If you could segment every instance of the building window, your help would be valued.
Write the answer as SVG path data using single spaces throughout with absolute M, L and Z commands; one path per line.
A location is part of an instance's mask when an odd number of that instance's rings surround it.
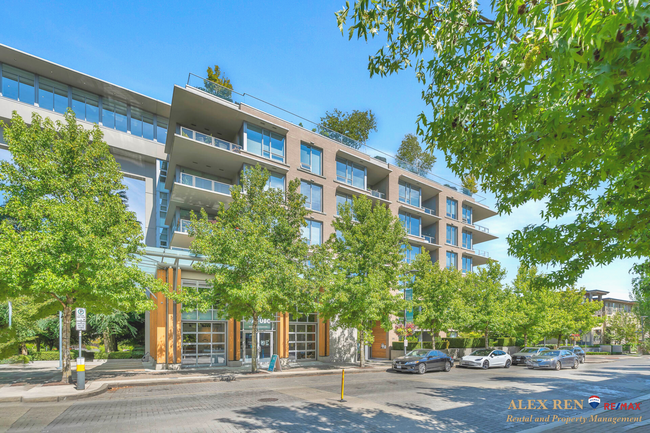
M 458 269 L 457 260 L 457 254 L 453 252 L 449 251 L 447 252 L 446 253 L 446 268 L 449 269 Z
M 317 245 L 321 245 L 322 241 L 322 222 L 310 220 L 306 220 L 306 226 L 303 226 L 302 231 L 303 238 L 305 239 L 310 246 Z
M 160 143 L 166 143 L 168 124 L 168 119 L 160 117 L 156 117 L 156 140 Z
M 127 132 L 128 125 L 127 122 L 127 104 L 107 98 L 103 98 L 102 103 L 102 123 L 104 127 L 118 130 L 123 132 Z
M 159 193 L 160 201 L 159 216 L 162 220 L 166 219 L 168 207 L 168 194 L 169 193 L 160 191 Z
M 402 252 L 404 256 L 404 261 L 409 264 L 413 262 L 415 260 L 416 256 L 420 254 L 422 250 L 420 246 L 415 246 L 411 245 L 411 249 L 409 251 L 406 246 L 402 246 Z
M 147 112 L 134 107 L 131 107 L 131 134 L 140 137 L 150 140 L 154 140 L 154 129 L 153 114 Z
M 399 217 L 403 224 L 406 230 L 407 234 L 417 236 L 419 237 L 421 232 L 421 219 L 408 213 L 404 212 L 400 212 Z
M 4 64 L 2 66 L 2 96 L 29 104 L 35 104 L 35 91 L 34 87 L 35 79 L 35 74 Z
M 343 159 L 337 158 L 336 161 L 336 165 L 337 181 L 345 183 L 364 190 L 366 189 L 366 168 L 361 165 Z
M 301 182 L 301 192 L 306 198 L 305 207 L 314 211 L 322 212 L 322 186 L 311 183 L 305 182 Z
M 450 198 L 447 198 L 446 205 L 446 215 L 448 218 L 457 219 L 457 207 L 458 203 L 457 201 Z
M 261 156 L 268 159 L 272 159 L 277 161 L 284 162 L 284 151 L 285 139 L 283 136 L 251 124 L 247 124 L 246 129 L 247 137 L 246 150 L 251 153 Z
M 462 247 L 469 250 L 473 249 L 473 237 L 472 233 L 463 231 L 462 236 Z
M 316 359 L 316 331 L 317 318 L 316 314 L 296 315 L 290 313 L 289 318 L 289 358 L 294 360 L 309 359 Z
M 336 214 L 340 216 L 340 212 L 341 206 L 345 206 L 348 203 L 351 208 L 353 204 L 353 201 L 352 196 L 344 194 L 338 193 L 336 195 L 336 203 L 337 209 Z
M 421 207 L 421 189 L 410 184 L 405 182 L 399 181 L 399 201 L 409 204 L 416 207 Z
M 458 245 L 457 227 L 449 225 L 447 225 L 446 232 L 446 243 L 449 244 L 456 246 Z
M 168 240 L 168 228 L 166 227 L 159 227 L 158 230 L 159 240 L 159 244 L 161 248 L 165 248 L 169 247 Z
M 462 257 L 462 271 L 463 273 L 472 272 L 472 258 L 470 257 Z
M 462 221 L 465 223 L 469 224 L 473 224 L 473 219 L 472 208 L 468 206 L 464 205 L 462 207 Z
M 268 188 L 275 188 L 284 191 L 285 185 L 285 176 L 283 175 L 272 172 L 268 173 L 270 174 L 265 190 L 268 190 Z
M 73 88 L 72 91 L 72 108 L 77 118 L 83 120 L 93 123 L 99 123 L 99 96 L 90 93 L 79 89 Z
M 322 152 L 321 150 L 307 144 L 301 142 L 301 168 L 308 170 L 313 173 L 318 175 L 322 175 Z
M 43 77 L 39 77 L 39 107 L 57 112 L 63 114 L 67 111 L 68 105 L 68 86 L 48 79 Z

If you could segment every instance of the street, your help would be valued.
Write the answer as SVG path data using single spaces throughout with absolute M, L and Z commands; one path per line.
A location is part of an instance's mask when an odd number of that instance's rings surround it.
M 507 417 L 588 416 L 595 412 L 586 402 L 591 395 L 598 395 L 603 402 L 622 402 L 646 395 L 650 386 L 650 374 L 647 357 L 623 359 L 608 363 L 581 365 L 578 370 L 547 371 L 531 370 L 520 366 L 487 370 L 455 368 L 450 372 L 434 372 L 418 375 L 382 372 L 346 374 L 345 403 L 340 403 L 340 375 L 328 375 L 281 378 L 266 377 L 233 381 L 119 388 L 89 399 L 57 403 L 0 403 L 0 432 L 53 431 L 128 431 L 149 432 L 174 431 L 239 432 L 243 431 L 306 432 L 402 432 L 406 431 L 441 432 L 476 432 L 523 431 L 545 424 L 533 421 L 506 422 Z M 635 428 L 629 423 L 630 422 L 569 424 L 551 431 L 649 431 L 650 425 L 644 423 Z M 525 408 L 529 399 L 547 401 L 548 410 L 515 410 L 508 407 L 522 399 Z M 650 401 L 644 401 L 637 411 L 618 411 L 613 415 L 649 418 Z M 552 409 L 552 400 L 584 401 L 584 409 Z

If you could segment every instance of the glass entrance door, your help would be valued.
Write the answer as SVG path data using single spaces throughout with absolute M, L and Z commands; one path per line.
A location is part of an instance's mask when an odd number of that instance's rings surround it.
M 273 332 L 258 332 L 258 361 L 261 363 L 268 363 L 273 355 Z M 244 347 L 244 362 L 250 363 L 252 359 L 252 332 L 248 331 L 244 333 L 243 345 Z

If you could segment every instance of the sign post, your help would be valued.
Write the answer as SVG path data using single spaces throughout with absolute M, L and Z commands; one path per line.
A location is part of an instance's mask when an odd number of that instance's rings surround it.
M 86 330 L 86 308 L 76 308 L 76 329 L 79 333 L 79 352 L 77 360 L 77 390 L 85 390 L 85 360 L 82 356 L 82 331 Z

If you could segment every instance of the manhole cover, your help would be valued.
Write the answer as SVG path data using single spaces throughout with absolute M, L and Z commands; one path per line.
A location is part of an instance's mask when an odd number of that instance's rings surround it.
M 269 402 L 278 401 L 278 399 L 276 398 L 264 398 L 257 400 L 260 402 Z

